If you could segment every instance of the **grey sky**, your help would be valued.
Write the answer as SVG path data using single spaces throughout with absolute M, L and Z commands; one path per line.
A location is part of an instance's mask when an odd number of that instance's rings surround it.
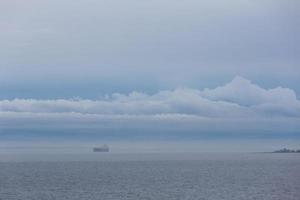
M 122 1 L 94 0 L 25 0 L 0 0 L 0 140 L 50 138 L 105 139 L 155 138 L 192 139 L 264 139 L 269 138 L 299 140 L 300 98 L 300 40 L 300 4 L 298 0 L 192 0 L 182 1 L 160 0 L 145 1 L 135 0 Z
M 267 88 L 275 87 L 279 85 L 291 88 L 300 93 L 299 45 L 300 6 L 297 0 L 260 0 L 200 1 L 192 0 L 176 2 L 168 0 L 140 1 L 136 0 L 122 1 L 100 1 L 90 0 L 68 1 L 48 0 L 44 1 L 32 0 L 25 1 L 17 0 L 2 0 L 0 4 L 0 90 L 2 99 L 19 97 L 30 98 L 51 98 L 81 96 L 95 99 L 99 93 L 128 92 L 135 90 L 153 92 L 166 88 L 174 88 L 180 86 L 187 86 L 197 88 L 214 87 L 227 82 L 237 75 L 250 79 Z

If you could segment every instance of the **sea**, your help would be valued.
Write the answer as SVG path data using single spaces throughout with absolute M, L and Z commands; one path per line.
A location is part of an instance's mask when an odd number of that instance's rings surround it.
M 300 200 L 300 154 L 252 153 L 99 153 L 69 154 L 31 154 L 1 153 L 0 158 L 0 200 L 124 200 L 255 200 Z

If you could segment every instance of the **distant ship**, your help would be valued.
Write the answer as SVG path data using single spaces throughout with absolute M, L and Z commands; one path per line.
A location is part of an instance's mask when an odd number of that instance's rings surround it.
M 93 148 L 93 152 L 109 152 L 109 148 L 108 145 L 105 144 L 99 147 L 95 147 Z

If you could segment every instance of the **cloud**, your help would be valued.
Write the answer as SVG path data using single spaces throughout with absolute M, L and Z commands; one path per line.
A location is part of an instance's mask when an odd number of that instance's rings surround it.
M 241 77 L 235 77 L 231 82 L 223 86 L 218 87 L 214 89 L 207 89 L 201 90 L 186 88 L 179 88 L 172 91 L 161 91 L 153 95 L 137 92 L 133 92 L 127 95 L 117 93 L 105 96 L 99 100 L 77 99 L 37 100 L 39 99 L 24 99 L 0 100 L 0 108 L 1 112 L 15 112 L 20 113 L 24 112 L 33 113 L 72 113 L 89 114 L 112 115 L 150 115 L 173 114 L 192 115 L 204 117 L 238 117 L 269 116 L 300 117 L 300 102 L 297 98 L 295 92 L 291 89 L 279 87 L 272 89 L 264 89 L 248 80 Z
M 296 96 L 295 92 L 291 89 L 279 87 L 273 89 L 267 90 L 262 88 L 255 84 L 251 83 L 251 81 L 246 79 L 242 77 L 237 76 L 229 83 L 224 86 L 219 87 L 214 89 L 206 89 L 202 92 L 203 96 L 211 100 L 233 102 L 245 106 L 249 106 L 258 105 L 266 103 L 273 103 L 278 104 L 276 103 L 290 104 L 299 103 Z
M 118 134 L 124 137 L 130 137 L 137 134 L 146 137 L 157 134 L 183 135 L 196 134 L 227 133 L 225 134 L 246 133 L 250 135 L 261 133 L 291 133 L 297 133 L 300 128 L 300 103 L 292 89 L 284 88 L 264 89 L 248 80 L 241 77 L 236 77 L 229 84 L 212 89 L 199 90 L 188 88 L 180 88 L 170 91 L 161 91 L 152 95 L 138 92 L 133 92 L 127 95 L 117 93 L 105 96 L 97 100 L 79 99 L 65 99 L 49 100 L 27 99 L 0 100 L 0 133 L 15 132 L 30 132 L 38 130 L 42 132 L 63 132 L 67 130 L 73 134 L 91 132 L 99 134 Z
M 300 72 L 299 41 L 297 37 L 300 33 L 299 23 L 300 17 L 299 7 L 300 2 L 295 0 L 287 1 L 270 0 L 258 1 L 238 1 L 234 0 L 224 1 L 203 1 L 191 0 L 176 2 L 169 0 L 139 1 L 135 0 L 113 2 L 109 1 L 82 0 L 72 1 L 46 0 L 42 3 L 36 0 L 18 1 L 18 5 L 12 0 L 1 0 L 0 5 L 0 39 L 0 94 L 2 98 L 11 98 L 16 96 L 26 98 L 30 96 L 47 98 L 70 97 L 76 94 L 90 99 L 94 90 L 110 93 L 114 91 L 126 92 L 138 88 L 148 87 L 148 91 L 157 90 L 162 87 L 169 88 L 179 85 L 188 85 L 194 87 L 198 84 L 214 85 L 229 78 L 236 74 L 240 74 L 262 82 L 267 86 L 273 86 L 278 81 L 291 88 L 300 84 Z M 99 84 L 98 88 L 90 88 L 93 82 Z M 172 76 L 165 75 L 172 71 Z M 46 12 L 35 12 L 40 9 Z M 84 88 L 76 91 L 76 87 Z M 41 89 L 48 87 L 48 91 Z

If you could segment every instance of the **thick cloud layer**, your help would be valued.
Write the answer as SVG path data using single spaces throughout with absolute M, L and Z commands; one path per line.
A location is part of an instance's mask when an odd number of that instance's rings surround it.
M 247 77 L 258 82 L 265 87 L 276 87 L 276 83 L 293 89 L 300 94 L 300 56 L 300 24 L 300 0 L 229 0 L 225 1 L 215 0 L 187 0 L 183 1 L 165 0 L 153 0 L 149 1 L 133 0 L 100 1 L 90 0 L 0 0 L 0 99 L 27 98 L 70 98 L 77 95 L 89 99 L 94 99 L 100 94 L 118 92 L 126 94 L 134 90 L 146 91 L 151 93 L 162 88 L 169 89 L 182 85 L 196 88 L 204 86 L 213 87 L 225 82 L 237 74 Z
M 90 114 L 113 115 L 150 115 L 175 114 L 194 115 L 204 117 L 246 117 L 267 116 L 296 117 L 300 117 L 300 101 L 298 100 L 294 91 L 290 89 L 280 87 L 268 90 L 260 87 L 241 77 L 236 77 L 229 83 L 224 86 L 218 87 L 214 89 L 206 89 L 201 91 L 196 89 L 181 88 L 171 91 L 162 91 L 152 95 L 137 92 L 133 92 L 127 95 L 121 94 L 115 94 L 106 96 L 99 100 L 68 99 L 48 100 L 24 99 L 4 100 L 0 101 L 0 109 L 2 113 L 9 112 L 48 113 L 71 113 Z
M 130 138 L 139 136 L 144 137 L 161 136 L 165 134 L 178 137 L 196 137 L 200 135 L 220 133 L 235 136 L 240 133 L 247 137 L 258 137 L 262 134 L 267 137 L 280 134 L 297 135 L 300 129 L 300 102 L 292 89 L 284 88 L 264 89 L 241 77 L 236 77 L 229 83 L 218 88 L 201 90 L 186 88 L 181 88 L 171 91 L 161 91 L 152 95 L 137 92 L 133 92 L 127 95 L 121 94 L 114 94 L 106 96 L 98 100 L 74 99 L 41 100 L 35 99 L 0 100 L 0 137 L 12 133 L 19 133 L 26 134 L 30 133 L 45 134 L 66 134 L 73 135 L 87 133 L 92 133 L 102 137 L 115 137 Z

